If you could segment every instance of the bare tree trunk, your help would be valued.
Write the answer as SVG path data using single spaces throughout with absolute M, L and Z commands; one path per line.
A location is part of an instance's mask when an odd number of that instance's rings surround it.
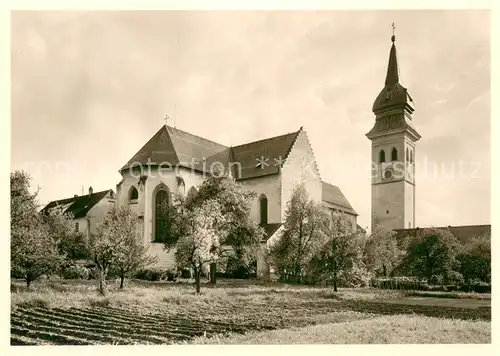
M 121 281 L 120 282 L 120 289 L 123 289 L 124 285 L 124 277 L 125 277 L 123 273 L 122 273 L 120 277 Z
M 107 270 L 103 268 L 104 269 L 99 269 L 99 291 L 101 295 L 105 296 L 107 292 L 107 287 L 106 278 Z
M 202 268 L 196 268 L 194 269 L 195 277 L 195 281 L 196 293 L 199 294 L 200 292 L 200 269 Z
M 337 274 L 336 270 L 333 274 L 333 278 L 334 292 L 337 292 L 338 291 L 337 286 Z
M 382 265 L 383 269 L 383 276 L 386 277 L 387 276 L 387 272 L 386 265 L 384 264 Z
M 216 284 L 216 280 L 217 264 L 215 263 L 211 263 L 210 266 L 210 283 L 212 284 Z
M 30 280 L 32 279 L 28 278 L 26 280 L 27 285 L 26 283 L 27 287 L 27 289 L 29 289 L 32 281 Z

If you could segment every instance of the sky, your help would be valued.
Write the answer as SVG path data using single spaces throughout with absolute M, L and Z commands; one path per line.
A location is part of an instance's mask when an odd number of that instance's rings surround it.
M 384 85 L 394 21 L 400 82 L 407 88 L 415 103 L 413 125 L 422 136 L 416 147 L 416 227 L 433 226 L 490 224 L 490 12 L 467 10 L 373 11 L 218 12 L 12 12 L 11 24 L 11 170 L 23 169 L 33 176 L 32 185 L 40 188 L 39 199 L 41 203 L 80 194 L 91 186 L 96 191 L 115 189 L 121 177 L 118 171 L 164 123 L 165 114 L 175 118 L 175 127 L 226 145 L 235 145 L 296 131 L 302 126 L 307 133 L 323 180 L 339 186 L 358 214 L 358 223 L 365 228 L 371 224 L 371 142 L 364 136 L 374 125 L 373 102 Z

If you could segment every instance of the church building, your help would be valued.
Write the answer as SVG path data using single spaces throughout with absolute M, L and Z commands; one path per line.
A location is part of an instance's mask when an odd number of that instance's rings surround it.
M 286 203 L 290 200 L 294 188 L 299 184 L 304 184 L 311 199 L 322 203 L 331 210 L 344 212 L 349 218 L 354 232 L 357 228 L 357 213 L 338 187 L 321 180 L 314 153 L 306 133 L 302 128 L 294 132 L 236 146 L 229 147 L 175 128 L 165 125 L 119 170 L 122 177 L 116 188 L 116 201 L 117 207 L 129 205 L 139 218 L 139 234 L 150 247 L 150 253 L 159 256 L 159 266 L 168 267 L 174 264 L 173 253 L 168 253 L 164 250 L 162 240 L 165 225 L 159 208 L 164 201 L 171 202 L 173 193 L 188 196 L 194 193 L 207 175 L 223 172 L 230 174 L 245 188 L 256 193 L 258 198 L 254 200 L 251 210 L 251 216 L 266 230 L 266 237 L 262 244 L 262 253 L 258 259 L 258 274 L 261 276 L 267 273 L 267 267 L 262 256 L 269 240 L 278 235 L 285 219 Z
M 285 218 L 286 207 L 297 184 L 304 184 L 311 199 L 334 211 L 344 212 L 349 218 L 353 232 L 361 228 L 356 224 L 358 215 L 338 186 L 322 181 L 312 146 L 302 126 L 298 131 L 235 146 L 227 146 L 164 124 L 131 158 L 119 171 L 122 177 L 116 188 L 116 195 L 109 191 L 50 203 L 48 207 L 63 205 L 80 209 L 76 217 L 90 222 L 88 211 L 97 222 L 113 207 L 129 206 L 139 216 L 138 235 L 149 247 L 150 253 L 159 257 L 158 267 L 174 267 L 174 253 L 167 253 L 162 242 L 166 225 L 159 208 L 163 202 L 171 202 L 174 194 L 180 194 L 186 197 L 196 193 L 198 188 L 205 178 L 211 174 L 228 173 L 245 188 L 256 193 L 258 198 L 253 201 L 251 216 L 265 229 L 266 237 L 261 243 L 261 250 L 257 263 L 258 276 L 262 277 L 270 272 L 264 257 L 268 244 L 280 234 Z M 376 121 L 366 136 L 372 143 L 371 157 L 372 167 L 372 210 L 371 227 L 379 225 L 404 235 L 416 236 L 419 232 L 415 219 L 415 166 L 416 144 L 421 137 L 414 126 L 412 116 L 414 109 L 413 100 L 407 89 L 400 84 L 395 39 L 393 35 L 384 87 L 376 98 L 372 108 Z M 490 225 L 477 226 L 445 227 L 464 241 L 473 236 L 492 233 Z M 93 230 L 88 222 L 88 231 Z

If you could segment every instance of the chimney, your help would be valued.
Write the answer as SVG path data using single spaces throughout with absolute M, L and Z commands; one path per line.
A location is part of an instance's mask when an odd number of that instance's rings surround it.
M 93 189 L 90 185 L 89 190 L 89 195 L 92 195 L 93 193 Z

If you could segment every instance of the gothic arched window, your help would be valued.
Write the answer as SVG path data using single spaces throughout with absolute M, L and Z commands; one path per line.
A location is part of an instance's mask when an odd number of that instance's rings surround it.
M 397 152 L 396 148 L 393 148 L 391 154 L 391 159 L 392 161 L 396 161 L 397 159 Z
M 169 193 L 166 187 L 161 187 L 154 195 L 154 241 L 160 242 L 163 241 L 167 233 L 167 228 L 166 213 L 164 209 L 167 207 L 170 202 L 169 197 Z
M 133 186 L 132 186 L 129 191 L 128 197 L 128 201 L 130 202 L 138 199 L 138 193 L 137 189 Z
M 260 224 L 267 224 L 268 222 L 268 201 L 266 196 L 262 194 L 259 199 L 260 211 Z
M 382 149 L 379 153 L 379 163 L 384 163 L 385 161 L 385 151 L 383 150 Z
M 410 163 L 413 163 L 413 152 L 411 149 L 410 154 Z
M 409 151 L 407 147 L 406 150 L 406 161 L 409 162 Z

